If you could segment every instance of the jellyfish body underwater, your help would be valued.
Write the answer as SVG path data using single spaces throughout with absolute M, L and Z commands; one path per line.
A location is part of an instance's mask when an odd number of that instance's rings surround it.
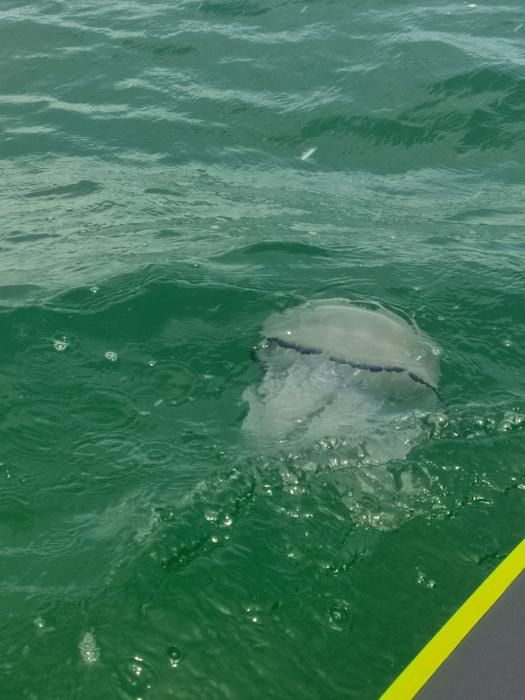
M 265 371 L 260 383 L 245 390 L 243 397 L 249 408 L 242 427 L 250 438 L 269 448 L 304 447 L 328 438 L 342 440 L 346 446 L 371 463 L 386 463 L 393 459 L 405 457 L 422 434 L 425 416 L 434 410 L 439 402 L 438 391 L 440 347 L 413 324 L 379 305 L 363 305 L 343 299 L 311 301 L 270 316 L 262 327 L 263 340 L 255 352 Z

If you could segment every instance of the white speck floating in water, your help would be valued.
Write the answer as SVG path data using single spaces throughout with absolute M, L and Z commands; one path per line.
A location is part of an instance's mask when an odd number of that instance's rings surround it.
M 93 287 L 90 287 L 90 292 L 93 294 L 97 294 L 99 291 L 99 287 L 95 286 L 91 286 Z
M 317 150 L 317 148 L 315 147 L 311 147 L 302 153 L 301 158 L 301 160 L 305 161 L 309 159 Z
M 91 665 L 96 663 L 100 657 L 100 651 L 95 638 L 94 634 L 90 632 L 86 632 L 79 644 L 79 648 L 82 659 L 86 664 Z
M 62 339 L 57 339 L 53 340 L 53 345 L 56 351 L 61 352 L 65 351 L 69 346 L 69 343 L 65 337 L 60 338 Z
M 148 366 L 153 367 L 157 364 L 157 361 L 152 359 L 147 362 Z
M 505 339 L 503 342 L 503 345 L 508 348 L 511 347 L 512 347 L 513 342 L 509 339 Z
M 107 351 L 104 355 L 104 357 L 108 360 L 112 362 L 116 362 L 118 359 L 118 354 L 115 352 L 111 351 Z

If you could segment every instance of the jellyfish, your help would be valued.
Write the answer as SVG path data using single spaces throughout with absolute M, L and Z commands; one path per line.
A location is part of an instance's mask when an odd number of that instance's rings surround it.
M 390 460 L 405 457 L 421 435 L 425 416 L 436 409 L 439 399 L 438 391 L 440 347 L 412 323 L 377 304 L 354 303 L 344 298 L 311 301 L 270 316 L 263 325 L 262 340 L 255 353 L 264 370 L 260 383 L 245 390 L 243 397 L 248 407 L 242 430 L 251 439 L 268 448 L 302 447 L 327 439 L 338 440 L 370 462 L 384 464 Z

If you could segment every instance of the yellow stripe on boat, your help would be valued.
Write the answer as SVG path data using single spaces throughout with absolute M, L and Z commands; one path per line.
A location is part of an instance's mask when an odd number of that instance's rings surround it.
M 525 540 L 523 540 L 488 577 L 429 642 L 380 698 L 380 700 L 412 700 L 424 687 L 455 651 L 488 612 L 525 570 Z M 501 639 L 491 639 L 495 646 L 501 643 Z M 432 697 L 443 697 L 439 694 L 430 693 Z M 520 697 L 525 698 L 525 686 Z M 523 606 L 525 606 L 525 600 L 521 600 Z M 511 697 L 506 694 L 500 697 Z

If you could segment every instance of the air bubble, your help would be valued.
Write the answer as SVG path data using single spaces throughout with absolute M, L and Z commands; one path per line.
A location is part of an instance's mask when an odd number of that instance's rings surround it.
M 251 605 L 245 608 L 245 612 L 247 616 L 248 620 L 254 624 L 257 624 L 261 622 L 261 619 L 260 615 L 262 611 L 261 610 L 258 605 Z
M 63 338 L 53 340 L 53 345 L 56 351 L 61 352 L 65 351 L 69 346 L 69 343 L 65 337 L 61 337 Z
M 320 470 L 320 466 L 317 462 L 309 461 L 305 463 L 302 466 L 303 471 L 308 472 L 306 473 L 317 474 Z
M 436 582 L 428 577 L 423 571 L 418 569 L 417 572 L 417 583 L 422 586 L 426 588 L 430 589 L 435 588 Z
M 331 628 L 337 631 L 342 631 L 351 621 L 351 613 L 349 604 L 345 601 L 337 601 L 328 607 L 327 612 L 327 619 Z
M 473 418 L 473 422 L 476 427 L 480 429 L 482 429 L 486 427 L 486 422 L 483 416 L 477 416 Z
M 169 660 L 170 666 L 175 669 L 179 666 L 183 659 L 183 655 L 180 649 L 177 646 L 173 645 L 167 648 L 167 652 Z
M 522 426 L 525 422 L 525 416 L 521 414 L 515 413 L 511 411 L 505 413 L 503 419 L 498 423 L 497 430 L 500 432 L 506 432 L 515 428 Z
M 137 655 L 128 659 L 121 664 L 117 671 L 119 679 L 119 685 L 126 695 L 126 697 L 141 698 L 142 700 L 151 688 L 155 679 L 153 668 L 143 657 Z
M 225 516 L 222 522 L 222 526 L 225 527 L 231 527 L 231 526 L 233 523 L 233 521 L 230 515 L 225 515 Z
M 448 418 L 443 412 L 429 414 L 426 418 L 426 422 L 430 427 L 432 436 L 436 436 L 439 435 L 440 431 L 446 427 L 448 423 Z

